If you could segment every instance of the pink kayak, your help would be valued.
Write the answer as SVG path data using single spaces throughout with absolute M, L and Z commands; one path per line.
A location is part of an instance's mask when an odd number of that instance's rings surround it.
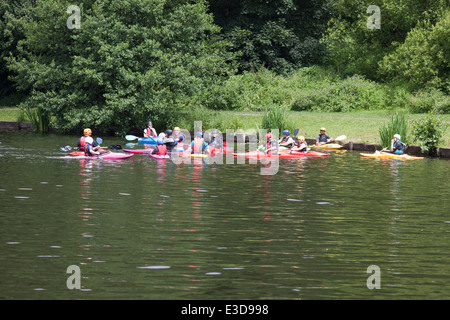
M 123 151 L 128 153 L 135 154 L 141 154 L 150 153 L 154 151 L 156 149 L 152 148 L 147 148 L 143 149 L 123 149 Z
M 150 154 L 149 153 L 149 157 L 153 159 L 160 160 L 170 159 L 170 155 L 166 154 L 167 155 Z
M 118 160 L 125 159 L 129 158 L 133 156 L 133 154 L 120 153 L 110 152 L 105 153 L 98 156 L 94 155 L 95 156 L 85 156 L 83 152 L 80 153 L 82 154 L 71 152 L 73 153 L 61 158 L 84 159 L 97 159 L 114 160 Z

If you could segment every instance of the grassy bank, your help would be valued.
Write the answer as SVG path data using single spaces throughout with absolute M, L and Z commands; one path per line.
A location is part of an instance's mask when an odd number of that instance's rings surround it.
M 347 141 L 366 143 L 380 143 L 379 128 L 390 119 L 394 111 L 363 111 L 342 113 L 294 111 L 287 111 L 289 125 L 288 129 L 293 130 L 295 127 L 300 129 L 299 135 L 303 135 L 307 138 L 315 138 L 319 133 L 320 127 L 326 127 L 328 134 L 333 137 L 343 135 L 347 135 Z M 242 111 L 204 111 L 204 113 L 196 115 L 195 120 L 202 120 L 203 129 L 216 128 L 224 132 L 228 129 L 241 129 L 245 130 L 261 128 L 261 124 L 264 112 Z M 9 108 L 8 109 L 2 108 L 0 111 L 0 121 L 23 121 L 21 110 Z M 439 147 L 450 147 L 450 128 L 445 133 Z M 407 114 L 407 118 L 409 123 L 409 131 L 411 133 L 412 127 L 411 121 L 426 116 L 423 114 Z M 193 122 L 179 124 L 181 127 L 193 130 Z M 450 125 L 450 113 L 442 116 L 443 120 Z
M 319 133 L 319 129 L 324 126 L 327 130 L 327 133 L 332 137 L 336 137 L 342 135 L 347 135 L 347 141 L 380 144 L 379 128 L 385 124 L 391 117 L 394 111 L 363 111 L 343 113 L 315 112 L 308 112 L 288 111 L 287 114 L 288 129 L 292 132 L 295 127 L 300 129 L 299 134 L 303 135 L 307 138 L 315 138 Z M 244 129 L 244 130 L 261 128 L 261 124 L 264 112 L 216 111 L 205 117 L 206 121 L 202 123 L 204 129 L 213 128 L 217 128 L 223 132 L 227 129 Z M 407 114 L 409 126 L 409 132 L 412 132 L 412 120 L 419 119 L 425 117 L 425 114 Z M 450 129 L 446 131 L 439 147 L 450 147 Z M 443 120 L 450 125 L 450 114 L 442 116 Z M 188 127 L 188 123 L 184 126 Z

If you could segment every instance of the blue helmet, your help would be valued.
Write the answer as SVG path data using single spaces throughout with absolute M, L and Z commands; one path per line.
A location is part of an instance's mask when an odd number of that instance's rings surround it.
M 196 133 L 196 136 L 203 137 L 203 132 L 199 131 Z
M 289 130 L 285 130 L 281 133 L 284 135 L 289 135 L 290 134 Z

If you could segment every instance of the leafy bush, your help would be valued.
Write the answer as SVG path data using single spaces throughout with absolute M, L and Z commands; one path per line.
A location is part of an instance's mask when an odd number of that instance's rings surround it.
M 317 111 L 345 112 L 357 110 L 363 110 L 382 109 L 388 107 L 388 97 L 387 92 L 384 87 L 369 80 L 365 80 L 362 76 L 356 75 L 343 80 L 335 81 L 326 80 L 320 83 L 314 88 L 306 90 L 300 91 L 296 100 L 291 105 L 291 110 L 300 111 L 312 110 Z
M 422 151 L 430 154 L 433 153 L 436 147 L 439 143 L 443 135 L 447 128 L 447 124 L 443 122 L 438 114 L 431 112 L 424 118 L 418 119 L 413 121 L 413 135 L 416 141 L 420 142 L 420 144 Z
M 388 123 L 380 127 L 379 131 L 381 142 L 382 147 L 389 148 L 391 144 L 391 140 L 393 139 L 394 134 L 399 134 L 401 137 L 401 141 L 407 144 L 408 142 L 408 126 L 407 119 L 404 113 L 398 113 L 393 115 Z
M 409 100 L 409 108 L 411 112 L 416 113 L 427 113 L 433 111 L 439 113 L 450 113 L 450 100 L 449 96 L 445 94 L 441 91 L 436 89 L 432 89 L 428 90 L 422 90 L 411 96 Z

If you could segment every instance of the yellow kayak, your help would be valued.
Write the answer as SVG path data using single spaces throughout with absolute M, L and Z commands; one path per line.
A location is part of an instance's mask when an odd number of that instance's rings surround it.
M 400 155 L 395 154 L 386 152 L 377 152 L 375 153 L 369 154 L 365 153 L 361 153 L 361 156 L 371 158 L 391 159 L 409 160 L 413 160 L 424 159 L 423 157 L 419 157 L 411 156 L 406 154 Z
M 324 149 L 342 149 L 343 147 L 342 145 L 338 144 L 334 144 L 330 143 L 330 144 L 317 145 L 311 146 L 311 148 Z

